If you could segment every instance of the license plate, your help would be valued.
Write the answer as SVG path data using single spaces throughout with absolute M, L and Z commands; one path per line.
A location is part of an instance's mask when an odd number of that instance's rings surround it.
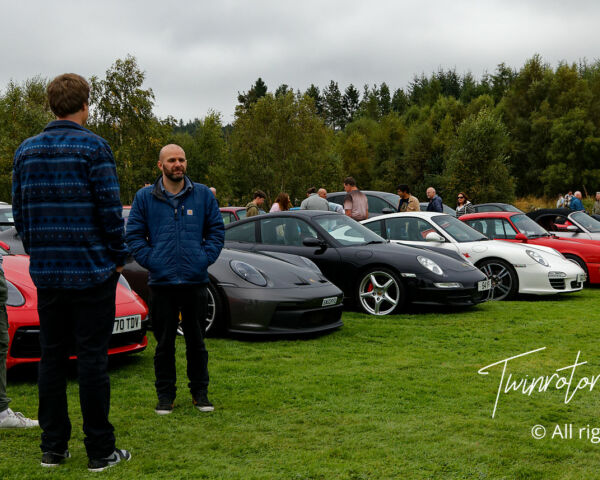
M 338 297 L 327 297 L 329 298 L 324 298 L 322 302 L 322 306 L 327 306 L 334 305 L 337 303 Z
M 478 282 L 478 291 L 486 291 L 491 289 L 491 279 L 486 279 L 488 280 L 483 280 Z
M 135 315 L 115 318 L 113 328 L 113 334 L 117 334 L 141 329 L 141 315 L 137 314 L 139 315 Z

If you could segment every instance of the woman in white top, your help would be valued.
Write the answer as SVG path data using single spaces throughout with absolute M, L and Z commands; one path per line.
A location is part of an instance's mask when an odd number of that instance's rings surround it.
M 276 200 L 273 204 L 269 212 L 271 213 L 274 212 L 286 211 L 290 209 L 291 203 L 290 198 L 288 194 L 282 192 L 278 195 Z

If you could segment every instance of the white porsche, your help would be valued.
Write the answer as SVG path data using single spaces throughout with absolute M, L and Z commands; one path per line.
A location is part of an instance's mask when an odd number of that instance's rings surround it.
M 432 212 L 405 212 L 380 216 L 360 222 L 384 238 L 396 243 L 425 247 L 440 247 L 461 255 L 473 263 L 488 276 L 491 286 L 488 296 L 488 300 L 500 300 L 512 298 L 518 293 L 542 295 L 577 291 L 581 290 L 586 279 L 585 273 L 575 262 L 568 260 L 559 252 L 549 247 L 520 244 L 491 240 L 456 218 L 447 214 Z

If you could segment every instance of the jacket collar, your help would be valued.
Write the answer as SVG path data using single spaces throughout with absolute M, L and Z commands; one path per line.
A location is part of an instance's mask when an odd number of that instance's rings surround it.
M 162 181 L 162 174 L 157 179 L 153 187 L 152 191 L 152 195 L 161 200 L 168 202 L 168 200 L 164 192 L 164 187 Z M 194 189 L 194 185 L 192 181 L 186 176 L 184 176 L 184 180 L 185 184 L 183 190 L 177 195 L 186 195 Z
M 85 132 L 92 133 L 91 131 L 75 122 L 68 120 L 56 120 L 47 124 L 43 131 L 46 131 L 56 129 L 63 129 L 68 128 L 76 130 L 80 130 Z

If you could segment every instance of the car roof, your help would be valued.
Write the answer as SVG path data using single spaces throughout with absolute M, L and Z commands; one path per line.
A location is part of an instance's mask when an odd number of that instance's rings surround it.
M 222 211 L 231 212 L 229 211 L 234 211 L 242 209 L 245 209 L 245 207 L 228 206 L 226 207 L 220 207 L 219 210 Z
M 476 213 L 463 215 L 459 218 L 462 220 L 476 219 L 487 218 L 507 218 L 511 217 L 515 215 L 523 215 L 523 212 L 514 212 L 503 211 L 499 212 L 486 212 Z
M 567 208 L 552 208 L 550 209 L 539 209 L 532 212 L 527 213 L 527 217 L 528 216 L 533 219 L 543 216 L 548 215 L 560 215 L 567 216 L 574 212 L 574 211 Z
M 225 225 L 225 229 L 233 228 L 235 226 L 255 221 L 258 219 L 286 217 L 298 218 L 299 217 L 311 218 L 316 216 L 329 215 L 340 216 L 341 214 L 336 212 L 319 210 L 296 210 L 294 211 L 288 211 L 267 213 L 244 218 L 232 223 Z
M 452 216 L 447 213 L 439 212 L 431 212 L 422 211 L 418 212 L 397 212 L 383 215 L 369 219 L 362 222 L 367 223 L 370 221 L 377 221 L 382 220 L 386 218 L 407 217 L 429 218 L 437 216 Z

